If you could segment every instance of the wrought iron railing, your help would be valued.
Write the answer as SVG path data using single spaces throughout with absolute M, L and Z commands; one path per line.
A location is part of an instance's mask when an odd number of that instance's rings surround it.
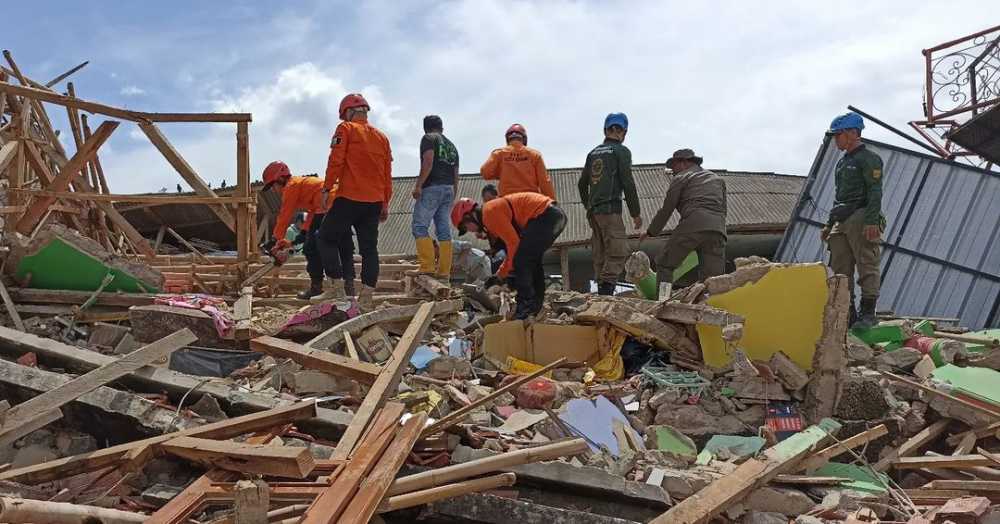
M 924 119 L 908 123 L 944 158 L 964 157 L 971 163 L 979 165 L 983 163 L 974 153 L 968 152 L 948 139 L 948 133 L 983 110 L 1000 102 L 1000 25 L 924 50 L 925 66 Z

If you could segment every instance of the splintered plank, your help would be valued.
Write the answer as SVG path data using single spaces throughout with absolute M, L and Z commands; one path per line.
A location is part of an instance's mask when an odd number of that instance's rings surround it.
M 894 460 L 914 453 L 931 442 L 945 432 L 952 419 L 941 419 L 926 427 L 901 445 L 894 451 L 888 454 L 876 463 L 873 467 L 875 470 L 881 472 L 887 470 Z
M 63 167 L 59 173 L 46 188 L 52 191 L 65 191 L 84 166 L 90 162 L 96 154 L 99 147 L 104 144 L 118 126 L 120 122 L 110 121 L 104 121 L 98 128 L 90 139 L 85 142 L 77 152 Z M 51 205 L 55 203 L 55 197 L 39 197 L 34 200 L 17 223 L 16 231 L 28 236 Z
M 154 446 L 178 437 L 187 436 L 214 439 L 229 439 L 249 432 L 261 430 L 296 421 L 316 417 L 316 405 L 314 401 L 304 401 L 289 405 L 217 422 L 194 428 L 118 445 L 84 454 L 67 457 L 35 465 L 9 470 L 0 474 L 0 480 L 12 481 L 26 484 L 36 484 L 67 477 L 73 475 L 97 470 L 110 466 L 117 466 L 127 462 L 131 451 L 144 446 Z
M 403 404 L 389 402 L 382 408 L 372 422 L 370 430 L 358 446 L 358 450 L 347 465 L 330 486 L 317 495 L 299 524 L 319 524 L 336 523 L 355 495 L 361 483 L 374 467 L 394 438 L 398 429 L 398 421 L 404 410 Z
M 333 459 L 345 459 L 349 457 L 374 416 L 391 395 L 395 394 L 402 374 L 406 369 L 415 350 L 429 327 L 434 315 L 434 303 L 424 303 L 419 308 L 397 344 L 389 361 L 384 367 L 355 413 L 351 423 L 339 441 Z
M 801 471 L 812 471 L 818 469 L 827 463 L 831 459 L 849 450 L 865 444 L 887 434 L 889 430 L 883 423 L 870 429 L 843 440 L 824 449 L 809 457 L 801 463 L 798 469 Z
M 58 387 L 36 396 L 12 408 L 7 412 L 0 431 L 0 442 L 16 439 L 35 429 L 24 425 L 30 421 L 46 414 L 107 383 L 129 374 L 142 367 L 165 357 L 198 339 L 190 330 L 185 328 L 159 340 L 136 350 L 118 359 L 78 377 Z
M 823 419 L 820 423 L 796 434 L 768 449 L 758 458 L 749 459 L 737 468 L 733 473 L 715 481 L 653 520 L 650 524 L 697 524 L 708 523 L 711 518 L 726 510 L 730 505 L 739 501 L 754 489 L 767 483 L 785 469 L 792 469 L 806 456 L 817 447 L 830 435 L 839 430 L 840 424 L 831 419 Z
M 339 521 L 348 524 L 366 524 L 375 513 L 377 508 L 409 454 L 421 431 L 427 419 L 427 414 L 420 413 L 407 420 L 402 429 L 396 435 L 393 441 L 370 473 L 362 482 L 356 494 L 352 499 Z
M 414 317 L 422 305 L 408 305 L 378 310 L 363 314 L 343 322 L 318 335 L 305 344 L 313 348 L 325 349 L 330 347 L 341 340 L 345 332 L 357 334 L 371 326 L 385 322 L 395 322 Z M 463 306 L 464 300 L 434 301 L 434 315 L 460 311 Z
M 159 445 L 160 449 L 173 455 L 204 465 L 238 472 L 292 478 L 305 478 L 315 466 L 314 458 L 308 448 L 300 447 L 284 447 L 253 444 L 188 437 L 178 437 Z
M 945 469 L 959 469 L 984 466 L 993 466 L 997 464 L 989 458 L 979 454 L 969 454 L 971 455 L 948 456 L 930 456 L 902 457 L 896 459 L 890 463 L 896 469 L 936 469 L 940 468 Z
M 250 344 L 252 350 L 269 355 L 276 358 L 287 358 L 306 368 L 352 379 L 367 385 L 375 383 L 382 370 L 380 366 L 371 363 L 363 362 L 325 351 L 311 348 L 283 339 L 267 336 L 251 339 Z

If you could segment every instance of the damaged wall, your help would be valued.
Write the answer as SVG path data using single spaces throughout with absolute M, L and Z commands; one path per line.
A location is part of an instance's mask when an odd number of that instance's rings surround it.
M 960 325 L 974 329 L 1000 326 L 1000 251 L 996 247 L 1000 241 L 1000 216 L 995 207 L 1000 198 L 1000 175 L 987 171 L 877 142 L 866 140 L 865 145 L 882 157 L 884 164 L 883 212 L 887 221 L 887 229 L 883 237 L 882 286 L 877 308 L 904 315 L 960 318 Z M 809 262 L 827 260 L 826 246 L 820 241 L 819 232 L 833 203 L 835 165 L 841 155 L 827 139 L 821 146 L 776 257 L 780 262 Z

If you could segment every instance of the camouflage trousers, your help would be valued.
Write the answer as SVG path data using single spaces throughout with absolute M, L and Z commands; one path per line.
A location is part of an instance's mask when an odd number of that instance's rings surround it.
M 855 281 L 861 289 L 861 297 L 874 299 L 879 296 L 880 280 L 880 240 L 870 241 L 864 237 L 864 209 L 855 212 L 843 222 L 837 223 L 831 228 L 828 239 L 828 246 L 830 253 L 830 266 L 834 273 L 847 276 L 852 302 L 855 294 Z

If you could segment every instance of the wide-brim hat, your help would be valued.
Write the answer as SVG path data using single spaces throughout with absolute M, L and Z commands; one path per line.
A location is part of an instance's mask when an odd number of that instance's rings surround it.
M 691 160 L 698 164 L 703 163 L 703 158 L 695 154 L 694 150 L 687 148 L 676 150 L 673 154 L 666 162 L 666 167 L 672 169 L 675 160 Z

